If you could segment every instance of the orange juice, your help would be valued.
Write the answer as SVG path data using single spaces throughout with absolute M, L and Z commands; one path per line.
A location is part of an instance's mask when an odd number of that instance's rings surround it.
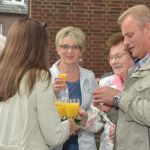
M 64 80 L 65 81 L 67 81 L 67 74 L 65 73 L 60 73 L 59 75 L 58 73 L 58 78 L 60 78 Z
M 60 117 L 64 117 L 66 115 L 65 112 L 65 103 L 64 102 L 56 101 L 55 104 L 55 106 L 60 116 Z
M 65 105 L 65 109 L 66 117 L 69 118 L 73 118 L 77 116 L 79 111 L 79 103 L 66 103 Z

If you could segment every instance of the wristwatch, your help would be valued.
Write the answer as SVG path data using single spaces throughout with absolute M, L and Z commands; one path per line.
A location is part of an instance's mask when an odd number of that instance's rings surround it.
M 120 93 L 116 95 L 115 95 L 113 99 L 113 104 L 114 108 L 118 110 L 119 108 L 119 104 L 121 97 L 121 93 Z

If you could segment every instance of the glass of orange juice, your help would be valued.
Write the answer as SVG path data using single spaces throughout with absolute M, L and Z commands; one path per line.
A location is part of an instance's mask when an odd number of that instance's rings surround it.
M 62 73 L 62 72 L 58 74 L 57 77 L 62 80 L 59 81 L 59 86 L 60 84 L 63 89 L 60 90 L 58 94 L 58 96 L 61 100 L 65 100 L 65 101 L 69 99 L 69 93 L 67 83 L 66 84 L 67 78 L 67 74 L 66 73 Z
M 55 103 L 55 106 L 62 120 L 64 120 L 66 115 L 65 110 L 65 102 L 61 100 L 57 100 Z
M 65 83 L 67 80 L 67 74 L 65 73 L 59 73 L 58 76 L 58 78 L 62 79 Z
M 65 113 L 67 118 L 74 118 L 76 123 L 80 124 L 79 123 L 79 119 L 77 119 L 78 114 L 80 106 L 80 104 L 79 99 L 68 99 L 67 103 L 65 105 Z
M 79 103 L 78 99 L 69 99 L 65 105 L 65 110 L 67 119 L 68 118 L 74 118 L 78 115 L 79 109 Z

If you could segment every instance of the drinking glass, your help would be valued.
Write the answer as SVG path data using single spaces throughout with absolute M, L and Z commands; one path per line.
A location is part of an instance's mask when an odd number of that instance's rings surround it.
M 65 102 L 60 99 L 57 99 L 57 101 L 55 101 L 55 106 L 58 112 L 60 117 L 61 117 L 62 120 L 65 120 L 66 116 L 65 109 Z
M 67 74 L 66 73 L 62 73 L 62 72 L 58 74 L 58 78 L 62 79 L 64 84 L 65 82 L 66 84 L 67 78 Z
M 80 100 L 78 99 L 68 99 L 67 103 L 65 103 L 65 110 L 66 118 L 69 118 L 67 119 L 72 118 L 73 118 L 78 125 L 79 125 L 81 120 L 78 118 L 78 114 L 80 106 Z
M 79 110 L 79 99 L 68 99 L 68 100 L 65 106 L 66 117 L 69 118 L 73 118 L 77 117 Z
M 58 97 L 62 100 L 68 100 L 69 98 L 68 88 L 66 83 L 67 79 L 67 74 L 66 73 L 62 73 L 62 70 L 61 73 L 58 74 L 58 78 L 62 80 L 58 83 L 61 84 L 62 87 L 64 87 L 64 90 L 63 88 L 60 92 L 59 90 Z

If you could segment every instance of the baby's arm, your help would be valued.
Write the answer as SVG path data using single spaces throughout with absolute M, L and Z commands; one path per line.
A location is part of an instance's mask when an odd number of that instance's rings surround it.
M 88 113 L 88 118 L 86 123 L 84 127 L 82 128 L 85 130 L 91 132 L 96 133 L 103 129 L 105 122 L 103 119 L 103 115 L 102 117 L 100 110 L 96 108 L 96 107 L 92 105 L 91 108 L 90 112 L 89 110 Z

